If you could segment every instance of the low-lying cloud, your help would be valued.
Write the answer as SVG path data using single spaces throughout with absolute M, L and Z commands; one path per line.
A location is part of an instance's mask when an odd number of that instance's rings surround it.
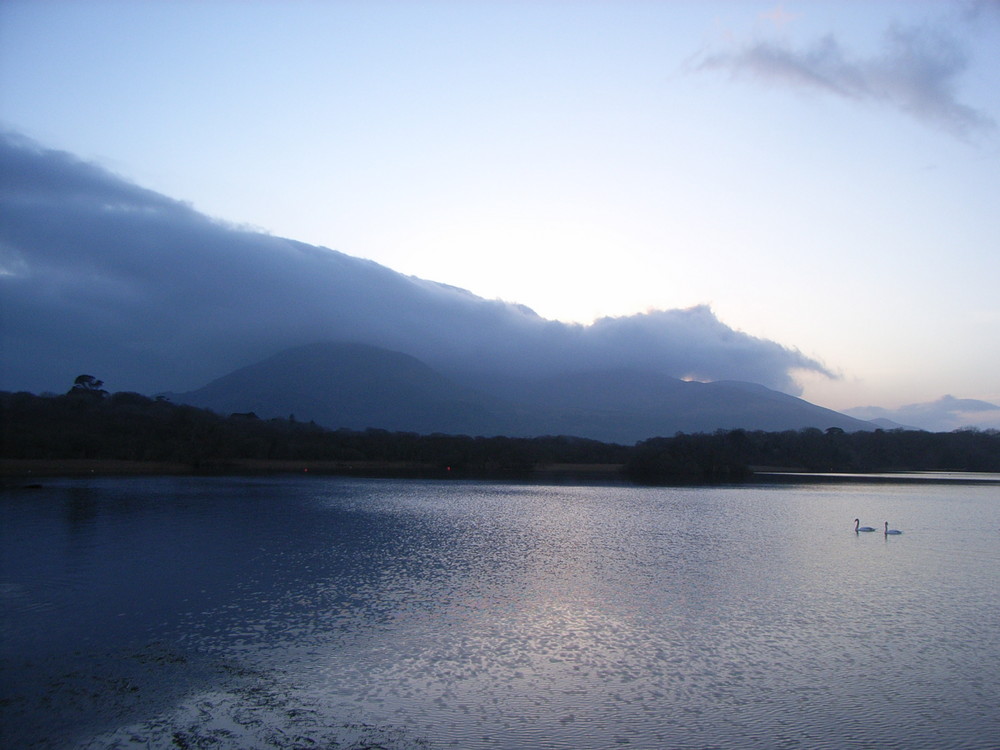
M 697 71 L 724 70 L 738 76 L 747 76 L 760 81 L 828 94 L 861 102 L 889 107 L 965 140 L 996 129 L 996 123 L 987 113 L 959 101 L 956 92 L 957 79 L 969 67 L 966 52 L 954 37 L 941 30 L 920 27 L 910 28 L 895 26 L 886 31 L 882 53 L 868 58 L 849 54 L 834 35 L 828 35 L 806 47 L 796 49 L 784 43 L 757 41 L 737 49 L 705 55 L 693 65 Z
M 1000 429 L 1000 406 L 989 402 L 971 399 L 960 399 L 947 395 L 933 402 L 911 404 L 892 409 L 871 406 L 848 409 L 844 413 L 866 420 L 887 420 L 898 425 L 936 432 L 946 432 L 966 428 L 989 429 Z
M 376 263 L 307 244 L 227 225 L 198 213 L 191 206 L 137 186 L 64 152 L 45 150 L 16 136 L 0 137 L 0 347 L 0 390 L 64 391 L 81 372 L 102 378 L 112 390 L 181 391 L 196 388 L 234 369 L 293 346 L 327 340 L 358 341 L 405 352 L 445 370 L 534 374 L 624 366 L 707 380 L 741 379 L 797 393 L 791 373 L 800 368 L 829 374 L 820 363 L 784 346 L 728 328 L 705 306 L 602 319 L 587 327 L 546 320 L 520 305 L 478 297 L 465 290 L 397 273 Z

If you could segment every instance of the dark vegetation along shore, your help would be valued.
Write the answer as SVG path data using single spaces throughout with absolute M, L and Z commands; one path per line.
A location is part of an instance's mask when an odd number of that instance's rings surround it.
M 403 433 L 380 430 L 332 430 L 290 418 L 262 420 L 251 414 L 222 416 L 206 410 L 127 392 L 108 394 L 98 381 L 78 381 L 76 388 L 61 396 L 41 396 L 28 393 L 0 393 L 2 440 L 1 473 L 9 479 L 59 474 L 122 473 L 246 473 L 272 471 L 331 473 L 363 476 L 464 477 L 535 479 L 585 478 L 646 483 L 747 481 L 761 470 L 864 473 L 911 471 L 955 471 L 1000 472 L 1000 431 L 965 430 L 947 433 L 900 430 L 847 433 L 837 428 L 774 432 L 735 430 L 656 437 L 627 446 L 565 436 L 522 438 Z

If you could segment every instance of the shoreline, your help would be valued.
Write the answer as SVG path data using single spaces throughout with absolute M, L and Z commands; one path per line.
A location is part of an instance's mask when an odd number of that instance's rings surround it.
M 94 476 L 236 476 L 278 474 L 304 474 L 385 478 L 451 478 L 516 479 L 553 479 L 566 478 L 624 480 L 623 464 L 550 464 L 524 468 L 464 469 L 419 462 L 396 461 L 284 460 L 238 459 L 202 462 L 196 465 L 176 462 L 136 461 L 104 459 L 0 459 L 0 480 Z
M 518 480 L 532 482 L 544 481 L 561 482 L 575 481 L 643 484 L 632 480 L 625 474 L 625 464 L 580 464 L 558 463 L 525 467 L 468 469 L 427 463 L 400 461 L 284 460 L 237 459 L 202 462 L 196 465 L 179 462 L 135 461 L 107 459 L 0 459 L 0 481 L 4 487 L 35 487 L 37 479 L 95 476 L 241 476 L 291 474 L 369 478 Z M 914 471 L 860 473 L 814 472 L 791 468 L 752 467 L 754 472 L 739 484 L 790 483 L 937 483 L 1000 484 L 1000 473 Z M 710 484 L 683 477 L 665 477 L 663 485 Z

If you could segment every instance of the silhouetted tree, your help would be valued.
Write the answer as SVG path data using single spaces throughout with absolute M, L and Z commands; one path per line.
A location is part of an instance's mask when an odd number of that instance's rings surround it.
M 195 468 L 221 467 L 236 459 L 319 460 L 409 464 L 416 476 L 448 471 L 447 476 L 521 476 L 554 464 L 624 464 L 623 476 L 644 482 L 727 482 L 747 479 L 752 467 L 845 472 L 875 472 L 909 470 L 1000 471 L 1000 431 L 963 430 L 946 434 L 901 430 L 847 433 L 836 429 L 773 432 L 734 430 L 653 438 L 630 447 L 568 436 L 521 438 L 390 432 L 382 429 L 330 431 L 311 422 L 224 416 L 209 411 L 124 391 L 108 396 L 100 380 L 82 374 L 67 395 L 53 396 L 0 392 L 0 456 L 10 459 L 105 459 L 184 462 Z
M 103 389 L 104 382 L 92 376 L 87 374 L 81 374 L 75 378 L 73 386 L 68 393 L 75 395 L 83 395 L 100 398 L 104 398 L 109 393 Z

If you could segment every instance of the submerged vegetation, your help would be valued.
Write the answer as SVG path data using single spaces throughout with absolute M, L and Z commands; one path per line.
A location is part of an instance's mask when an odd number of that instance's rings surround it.
M 947 433 L 898 430 L 847 433 L 837 428 L 773 432 L 731 430 L 653 438 L 628 446 L 566 436 L 523 438 L 404 433 L 381 430 L 331 430 L 290 417 L 264 420 L 251 413 L 223 416 L 210 411 L 128 392 L 109 394 L 98 381 L 83 375 L 66 395 L 54 396 L 1 392 L 2 455 L 7 473 L 19 473 L 18 467 L 32 461 L 121 462 L 176 465 L 193 472 L 276 469 L 423 476 L 535 476 L 547 472 L 571 472 L 652 483 L 666 481 L 742 481 L 761 468 L 818 472 L 953 471 L 1000 472 L 1000 431 L 965 430 Z

